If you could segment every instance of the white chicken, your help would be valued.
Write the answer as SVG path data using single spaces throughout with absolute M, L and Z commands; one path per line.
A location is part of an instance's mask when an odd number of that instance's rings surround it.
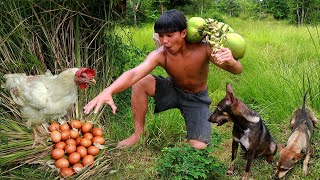
M 28 76 L 24 73 L 14 74 L 8 74 L 4 75 L 5 81 L 4 87 L 9 90 L 13 100 L 19 107 L 22 119 L 27 120 L 27 126 L 29 127 L 40 124 L 47 121 L 49 119 L 56 119 L 67 115 L 67 111 L 76 103 L 78 94 L 77 91 L 77 86 L 85 90 L 86 86 L 95 82 L 94 77 L 95 73 L 94 70 L 86 68 L 71 68 L 62 72 L 58 75 L 52 75 L 50 72 L 45 75 Z

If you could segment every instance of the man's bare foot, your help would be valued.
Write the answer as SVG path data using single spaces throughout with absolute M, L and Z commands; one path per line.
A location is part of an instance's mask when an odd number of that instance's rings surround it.
M 123 149 L 129 147 L 130 147 L 137 143 L 139 140 L 140 139 L 138 134 L 134 133 L 130 136 L 130 137 L 121 141 L 117 144 L 117 148 L 119 149 Z

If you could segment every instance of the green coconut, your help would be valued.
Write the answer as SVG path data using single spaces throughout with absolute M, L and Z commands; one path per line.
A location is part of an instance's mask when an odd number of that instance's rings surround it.
M 231 33 L 236 32 L 233 30 L 234 29 L 229 26 L 229 25 L 222 22 L 218 22 L 217 24 L 219 28 L 223 30 L 224 32 Z
M 206 28 L 206 22 L 203 18 L 199 17 L 191 17 L 187 22 L 187 34 L 186 39 L 188 42 L 195 43 L 200 42 L 204 39 L 205 35 L 203 32 Z
M 223 47 L 226 47 L 230 49 L 234 58 L 236 59 L 240 59 L 244 57 L 246 48 L 246 43 L 243 37 L 240 35 L 236 33 L 228 33 L 223 37 L 222 42 Z

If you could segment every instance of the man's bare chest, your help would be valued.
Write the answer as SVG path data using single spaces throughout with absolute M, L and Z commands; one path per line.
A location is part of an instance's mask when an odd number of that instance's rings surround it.
M 195 59 L 182 59 L 176 60 L 178 59 L 172 60 L 167 60 L 166 65 L 165 63 L 165 68 L 169 75 L 174 76 L 185 76 L 183 77 L 190 76 L 194 76 L 202 73 L 207 71 L 208 69 L 208 62 L 207 60 L 199 59 L 193 58 Z

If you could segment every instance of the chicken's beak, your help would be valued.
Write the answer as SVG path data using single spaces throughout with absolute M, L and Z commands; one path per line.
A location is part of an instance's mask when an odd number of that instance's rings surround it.
M 97 82 L 96 81 L 95 79 L 91 79 L 88 81 L 88 85 L 93 85 Z

